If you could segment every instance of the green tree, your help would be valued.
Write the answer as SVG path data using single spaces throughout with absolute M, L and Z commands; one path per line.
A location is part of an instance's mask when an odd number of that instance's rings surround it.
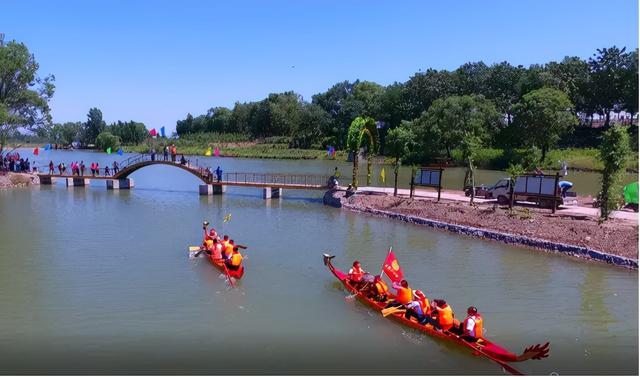
M 632 54 L 626 53 L 626 48 L 619 49 L 615 46 L 608 48 L 598 49 L 596 54 L 588 61 L 591 75 L 591 83 L 596 104 L 599 114 L 605 116 L 605 127 L 609 126 L 610 116 L 610 112 L 620 105 L 624 103 L 624 98 L 625 88 L 628 84 L 629 70 L 633 68 L 633 58 Z M 637 86 L 637 69 L 635 74 Z
M 49 133 L 49 139 L 53 142 L 59 144 L 65 145 L 69 145 L 74 142 L 78 140 L 81 134 L 82 128 L 82 122 L 67 122 L 63 124 L 54 124 L 52 128 Z
M 507 116 L 507 124 L 510 125 L 512 121 L 513 107 L 518 101 L 521 93 L 518 85 L 524 70 L 521 66 L 515 67 L 507 62 L 503 62 L 490 66 L 486 82 L 486 91 L 485 96 L 493 101 L 498 111 Z
M 96 145 L 98 149 L 104 151 L 108 148 L 110 148 L 114 151 L 119 147 L 120 141 L 118 137 L 106 131 L 99 134 L 96 138 Z
M 544 161 L 547 151 L 559 141 L 560 137 L 570 132 L 577 123 L 577 119 L 574 113 L 573 106 L 565 93 L 559 90 L 550 88 L 543 88 L 531 92 L 525 95 L 521 102 L 516 105 L 514 110 L 516 126 L 521 130 L 526 145 L 539 147 L 542 151 L 541 161 Z
M 371 159 L 378 142 L 376 125 L 374 120 L 369 117 L 357 117 L 352 121 L 348 134 L 346 144 L 348 149 L 353 155 L 353 169 L 352 184 L 354 188 L 358 188 L 358 179 L 357 179 L 359 163 L 359 152 L 362 147 L 366 147 L 367 151 L 367 184 L 370 185 L 371 173 Z
M 319 149 L 324 148 L 327 146 L 322 144 L 323 132 L 329 128 L 331 123 L 331 116 L 319 106 L 314 104 L 306 104 L 301 108 L 300 120 L 296 128 L 292 130 L 291 137 L 291 142 L 290 146 L 294 148 L 312 148 Z
M 626 69 L 623 75 L 622 106 L 627 112 L 634 114 L 638 112 L 638 105 L 639 101 L 638 94 L 639 93 L 638 86 L 638 49 L 636 48 L 633 52 L 629 53 L 627 57 Z
M 84 128 L 83 142 L 85 145 L 92 144 L 96 144 L 96 139 L 99 134 L 105 130 L 106 124 L 102 117 L 102 112 L 97 108 L 91 108 L 87 116 L 88 118 Z
M 492 102 L 480 96 L 452 96 L 438 99 L 432 104 L 426 114 L 426 120 L 430 125 L 429 129 L 431 133 L 423 133 L 423 137 L 437 139 L 446 151 L 447 157 L 451 157 L 451 150 L 459 146 L 465 133 L 471 133 L 484 142 L 488 142 L 497 129 L 499 122 L 499 114 Z
M 148 136 L 148 131 L 146 127 L 143 123 L 133 121 L 125 122 L 117 121 L 105 129 L 115 136 L 119 137 L 120 141 L 125 144 L 133 144 L 137 145 L 143 142 Z
M 489 70 L 485 63 L 481 62 L 469 62 L 464 64 L 454 71 L 454 77 L 456 89 L 455 92 L 456 95 L 478 95 L 486 93 L 486 86 Z
M 380 85 L 376 83 L 368 81 L 362 81 L 355 85 L 352 100 L 361 102 L 362 110 L 362 115 L 371 117 L 375 119 L 379 119 L 381 111 L 381 104 L 385 89 Z
M 621 183 L 621 178 L 630 149 L 629 146 L 629 137 L 626 127 L 620 126 L 613 126 L 604 133 L 600 147 L 600 158 L 604 165 L 602 173 L 602 187 L 599 195 L 599 199 L 601 214 L 600 216 L 601 220 L 607 220 L 613 210 L 617 209 L 620 198 L 622 194 Z
M 589 73 L 589 67 L 587 62 L 578 57 L 565 57 L 560 63 L 554 62 L 548 63 L 546 67 L 546 77 L 545 82 L 547 86 L 561 90 L 566 93 L 569 98 L 574 105 L 577 112 L 581 112 L 585 114 L 593 113 L 594 108 L 590 108 L 589 103 L 590 97 L 592 97 Z
M 395 128 L 388 131 L 386 139 L 388 153 L 395 158 L 394 169 L 394 196 L 397 196 L 398 180 L 398 174 L 401 160 L 410 153 L 414 145 L 415 135 L 411 129 L 409 122 L 404 121 L 401 126 Z
M 21 128 L 37 132 L 51 125 L 50 109 L 48 104 L 55 91 L 54 83 L 55 78 L 51 75 L 41 79 L 37 74 L 39 67 L 34 56 L 23 43 L 12 41 L 0 47 L 0 153 L 9 134 L 16 132 Z
M 328 142 L 339 148 L 344 147 L 344 143 L 346 139 L 351 122 L 364 111 L 364 105 L 362 101 L 353 99 L 355 87 L 359 83 L 358 79 L 354 82 L 344 81 L 336 84 L 324 92 L 312 96 L 312 103 L 320 106 L 332 117 L 332 124 L 326 136 Z
M 232 129 L 231 124 L 232 110 L 225 107 L 216 107 L 208 110 L 206 118 L 207 119 L 206 126 L 206 132 L 229 133 L 237 132 L 236 130 Z
M 470 204 L 474 204 L 475 192 L 475 161 L 479 152 L 482 147 L 482 143 L 479 137 L 470 132 L 465 132 L 462 141 L 462 150 L 463 158 L 467 164 L 467 171 L 465 175 L 465 180 L 464 187 L 471 187 Z
M 408 109 L 409 119 L 413 119 L 419 116 L 422 112 L 427 110 L 436 99 L 452 95 L 455 91 L 455 84 L 454 75 L 445 70 L 439 71 L 433 69 L 429 69 L 423 73 L 417 73 L 408 80 L 404 85 L 404 101 Z

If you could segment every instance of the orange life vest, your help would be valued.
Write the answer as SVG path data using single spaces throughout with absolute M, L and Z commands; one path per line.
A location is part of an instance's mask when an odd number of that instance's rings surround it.
M 230 263 L 232 266 L 239 267 L 243 259 L 242 255 L 238 252 L 234 252 L 231 257 Z
M 211 250 L 213 245 L 213 240 L 209 239 L 207 239 L 205 240 L 206 248 L 210 250 Z
M 225 257 L 228 257 L 232 255 L 234 246 L 230 244 L 227 244 L 225 250 L 224 248 L 224 253 Z
M 444 330 L 449 330 L 453 325 L 453 312 L 450 306 L 448 304 L 446 307 L 442 308 L 438 308 L 438 320 L 440 327 Z
M 388 293 L 388 287 L 386 283 L 382 280 L 379 281 L 375 283 L 376 294 L 380 295 L 384 295 Z
M 401 287 L 397 288 L 397 292 L 396 301 L 404 305 L 408 304 L 412 301 L 413 297 L 413 293 L 411 288 L 407 287 L 408 288 Z
M 482 338 L 483 334 L 483 320 L 480 314 L 476 312 L 476 314 L 472 316 L 468 316 L 464 321 L 463 330 L 466 336 L 467 335 L 472 336 L 476 338 Z M 475 324 L 474 327 L 473 334 L 468 332 L 467 328 L 467 324 L 470 319 L 473 319 Z

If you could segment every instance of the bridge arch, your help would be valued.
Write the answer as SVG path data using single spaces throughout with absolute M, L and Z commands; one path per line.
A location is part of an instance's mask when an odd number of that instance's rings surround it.
M 131 161 L 124 160 L 120 165 L 122 169 L 112 176 L 115 179 L 122 179 L 126 178 L 131 174 L 138 170 L 147 166 L 156 165 L 165 165 L 179 168 L 188 172 L 195 176 L 199 179 L 206 184 L 210 183 L 210 182 L 205 175 L 201 174 L 199 169 L 194 168 L 171 161 L 155 160 L 154 161 L 142 159 L 138 161 L 135 160 Z

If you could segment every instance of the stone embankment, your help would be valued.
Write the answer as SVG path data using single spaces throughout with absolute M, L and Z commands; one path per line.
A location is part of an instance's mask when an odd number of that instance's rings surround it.
M 24 187 L 32 185 L 39 185 L 39 178 L 36 174 L 20 173 L 10 173 L 0 173 L 0 189 L 5 189 L 19 187 Z
M 515 207 L 513 211 L 492 203 L 473 206 L 463 202 L 423 200 L 395 197 L 381 193 L 365 194 L 358 194 L 346 199 L 344 191 L 330 191 L 325 194 L 323 202 L 327 205 L 356 212 L 393 219 L 463 235 L 487 239 L 548 251 L 557 252 L 576 257 L 603 262 L 632 269 L 638 269 L 638 224 L 618 219 L 613 219 L 601 224 L 595 218 L 564 215 L 559 211 L 554 215 L 548 210 L 535 208 Z

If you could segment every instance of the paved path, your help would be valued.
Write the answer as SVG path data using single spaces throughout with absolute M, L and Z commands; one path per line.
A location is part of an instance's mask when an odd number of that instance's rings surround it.
M 573 205 L 567 206 L 559 206 L 557 213 L 565 215 L 579 215 L 599 218 L 599 209 L 597 208 Z M 614 211 L 611 217 L 627 220 L 638 224 L 638 213 L 626 209 L 621 211 Z M 465 196 L 463 192 L 441 191 L 441 199 L 456 201 L 461 201 L 468 202 L 470 198 Z M 434 189 L 430 190 L 420 189 L 414 189 L 414 198 L 428 198 L 437 199 L 437 191 Z M 389 195 L 393 195 L 393 187 L 360 187 L 357 191 L 366 191 L 384 193 Z M 495 203 L 496 199 L 487 199 L 475 198 L 475 202 L 479 204 L 486 203 Z M 409 197 L 409 189 L 398 189 L 399 196 L 405 197 Z

